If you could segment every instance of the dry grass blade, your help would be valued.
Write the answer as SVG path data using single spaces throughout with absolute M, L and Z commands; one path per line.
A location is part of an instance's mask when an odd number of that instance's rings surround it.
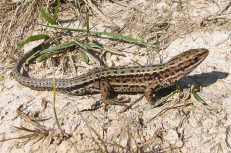
M 14 138 L 4 139 L 6 140 L 0 140 L 0 142 L 3 142 L 17 139 L 27 139 L 32 140 L 32 139 L 37 137 L 37 138 L 41 135 L 34 133 L 36 134 L 30 134 L 18 137 Z M 41 139 L 40 137 L 39 140 Z M 17 128 L 16 126 L 15 128 Z
M 82 115 L 80 111 L 76 105 L 77 104 L 74 104 L 76 109 L 78 113 L 81 117 L 82 119 L 86 124 L 89 130 L 92 130 L 95 134 L 100 142 L 101 142 L 104 148 L 104 151 L 103 152 L 106 152 L 107 153 L 108 151 L 107 147 L 105 143 L 100 137 L 98 133 L 89 125 Z M 100 149 L 99 149 L 102 153 L 102 150 L 103 150 L 99 144 L 97 143 L 99 142 L 95 141 L 95 140 L 93 136 L 92 138 L 95 142 L 97 144 L 99 145 L 98 146 Z
M 38 1 L 33 1 L 23 0 L 19 3 L 11 3 L 4 1 L 0 2 L 1 9 L 0 10 L 1 18 L 1 22 L 5 23 L 2 25 L 0 37 L 1 42 L 5 42 L 6 43 L 2 43 L 2 49 L 5 51 L 1 54 L 9 53 L 7 54 L 11 57 L 15 58 L 14 50 L 15 51 L 16 50 L 20 40 L 18 39 L 22 34 L 22 33 L 28 29 L 24 27 L 26 27 L 31 26 L 38 17 L 39 16 L 37 4 L 38 4 Z
M 64 137 L 64 133 L 63 130 L 62 130 L 60 125 L 59 122 L 57 115 L 55 106 L 56 96 L 56 86 L 55 79 L 55 75 L 53 75 L 53 88 L 54 92 L 53 96 L 54 94 L 53 101 L 53 106 L 52 104 L 53 108 L 53 109 L 55 117 L 56 122 L 60 132 L 62 139 Z
M 19 107 L 16 111 L 19 116 L 23 119 L 29 122 L 33 125 L 35 129 L 30 129 L 22 126 L 18 127 L 14 126 L 13 127 L 21 131 L 23 131 L 28 132 L 33 134 L 29 134 L 14 138 L 11 138 L 3 140 L 0 141 L 1 142 L 7 141 L 15 139 L 29 139 L 29 141 L 36 139 L 37 139 L 36 143 L 37 142 L 42 139 L 44 138 L 44 139 L 50 135 L 51 138 L 50 131 L 52 130 L 47 130 L 45 126 L 41 125 L 34 117 L 31 117 L 27 115 L 22 112 L 21 111 Z M 61 132 L 60 131 L 61 137 L 61 139 L 66 138 L 65 139 L 70 137 L 70 135 L 65 135 L 65 137 L 63 131 L 62 131 L 58 121 L 56 112 L 54 107 L 54 111 L 57 124 Z M 54 102 L 55 100 L 55 90 L 54 92 Z M 55 105 L 55 103 L 52 104 Z M 54 83 L 55 85 L 55 82 Z M 55 86 L 54 87 L 55 89 Z
M 85 3 L 89 5 L 92 9 L 98 13 L 104 20 L 113 25 L 116 25 L 117 27 L 117 25 L 108 19 L 99 9 L 100 8 L 98 8 L 89 0 L 84 0 Z
M 36 130 L 32 130 L 25 127 L 21 127 L 23 126 L 19 127 L 13 126 L 15 128 L 19 130 L 23 130 L 28 132 L 39 133 L 40 133 L 41 130 L 40 130 L 36 128 Z M 44 129 L 43 131 L 45 131 Z M 47 133 L 46 131 L 45 133 Z
M 231 151 L 231 147 L 229 142 L 230 136 L 230 129 L 229 125 L 226 129 L 226 133 L 225 142 L 230 151 Z
M 33 117 L 30 117 L 27 115 L 23 113 L 18 109 L 17 112 L 21 118 L 25 119 L 25 120 L 30 122 L 35 128 L 35 130 L 27 128 L 22 126 L 18 127 L 14 126 L 13 127 L 21 131 L 23 131 L 28 132 L 33 134 L 29 134 L 14 138 L 11 138 L 3 140 L 0 141 L 1 142 L 17 139 L 28 139 L 29 141 L 33 140 L 37 138 L 37 141 L 41 140 L 43 138 L 45 139 L 48 135 L 49 137 L 50 130 L 46 130 L 46 128 L 40 124 L 35 120 L 30 119 Z
M 26 114 L 22 113 L 19 107 L 16 111 L 17 114 L 23 119 L 29 122 L 39 129 L 45 130 L 45 127 L 38 123 L 34 118 L 35 117 L 31 117 Z
M 149 146 L 156 141 L 156 137 L 159 137 L 159 134 L 158 134 L 160 131 L 160 129 L 157 129 L 154 133 L 154 135 L 151 139 L 146 141 L 146 142 L 140 144 L 139 147 L 140 148 L 142 148 L 144 150 Z M 138 152 L 138 150 L 134 151 L 137 152 Z
M 231 5 L 231 1 L 227 2 L 227 3 L 223 9 L 221 10 L 219 14 L 223 13 L 224 11 L 228 10 L 228 9 Z

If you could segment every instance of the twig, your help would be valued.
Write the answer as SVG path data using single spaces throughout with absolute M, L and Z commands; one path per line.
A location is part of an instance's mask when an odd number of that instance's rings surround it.
M 126 111 L 130 108 L 131 108 L 131 106 L 135 104 L 137 102 L 141 100 L 144 96 L 144 94 L 141 96 L 133 102 L 131 102 L 128 106 L 118 112 L 121 113 L 122 113 Z
M 162 114 L 171 109 L 177 108 L 180 107 L 187 106 L 184 104 L 180 104 L 180 105 L 168 107 L 169 108 L 165 108 L 158 113 L 153 117 L 148 120 L 145 124 L 147 124 L 148 123 L 161 114 Z
M 227 4 L 225 6 L 219 13 L 220 14 L 227 10 L 228 10 L 228 9 L 231 5 L 231 1 L 227 2 Z

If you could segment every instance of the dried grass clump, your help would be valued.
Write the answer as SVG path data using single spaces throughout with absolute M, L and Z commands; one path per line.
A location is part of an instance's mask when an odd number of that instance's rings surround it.
M 0 56 L 2 57 L 2 61 L 0 62 L 8 63 L 9 58 L 11 59 L 15 59 L 19 58 L 14 54 L 19 54 L 18 48 L 19 50 L 18 44 L 22 42 L 22 40 L 26 40 L 26 37 L 30 36 L 33 31 L 31 29 L 35 29 L 35 23 L 41 21 L 42 19 L 39 10 L 39 4 L 40 4 L 47 10 L 49 7 L 49 9 L 53 9 L 53 7 L 50 7 L 52 3 L 56 2 L 54 0 L 53 2 L 46 0 L 22 0 L 17 2 L 9 1 L 3 0 L 5 1 L 0 2 L 0 11 L 1 31 L 0 37 L 1 49 Z M 49 10 L 48 10 L 49 13 L 51 11 Z

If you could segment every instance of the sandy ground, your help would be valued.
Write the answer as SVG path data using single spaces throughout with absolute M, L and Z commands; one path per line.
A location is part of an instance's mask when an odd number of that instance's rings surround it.
M 1 152 L 79 152 L 88 150 L 92 152 L 186 152 L 231 152 L 231 139 L 230 135 L 231 115 L 231 80 L 230 73 L 231 57 L 230 48 L 231 42 L 229 38 L 231 34 L 230 9 L 222 11 L 228 3 L 220 0 L 215 2 L 209 1 L 191 1 L 187 2 L 179 1 L 171 2 L 162 0 L 157 2 L 137 0 L 133 1 L 97 2 L 93 4 L 83 5 L 92 8 L 90 19 L 90 25 L 93 31 L 103 31 L 117 33 L 151 42 L 160 46 L 160 52 L 148 47 L 152 57 L 148 57 L 146 48 L 133 44 L 114 41 L 107 39 L 95 38 L 95 40 L 114 49 L 117 53 L 109 52 L 103 54 L 107 66 L 132 65 L 152 63 L 160 63 L 160 57 L 165 61 L 182 52 L 194 48 L 209 48 L 209 55 L 204 62 L 197 67 L 190 75 L 180 80 L 181 92 L 176 94 L 159 107 L 151 108 L 145 98 L 142 99 L 125 112 L 120 113 L 124 106 L 109 105 L 106 111 L 104 107 L 91 111 L 90 110 L 79 113 L 79 110 L 87 110 L 97 103 L 102 103 L 100 94 L 93 95 L 79 96 L 57 93 L 55 105 L 61 128 L 65 132 L 65 136 L 72 136 L 66 139 L 60 133 L 55 120 L 52 104 L 54 95 L 52 91 L 35 91 L 21 85 L 12 77 L 12 69 L 15 61 L 11 58 L 1 60 L 0 113 L 0 140 L 19 137 L 34 133 L 16 129 L 12 126 L 23 127 L 34 130 L 36 128 L 49 133 L 45 137 L 41 132 L 32 139 L 17 139 L 1 142 L 0 147 Z M 30 72 L 31 77 L 52 77 L 54 70 L 57 77 L 72 77 L 96 66 L 91 60 L 88 66 L 83 63 L 79 53 L 74 52 L 67 56 L 76 57 L 77 64 L 85 67 L 73 74 L 71 70 L 63 68 L 62 63 L 68 62 L 68 58 L 63 58 L 58 66 L 48 60 L 45 64 L 38 64 L 31 67 Z M 84 13 L 78 13 L 78 9 L 69 4 L 62 4 L 59 13 L 60 26 L 75 28 L 86 28 L 83 22 L 85 17 Z M 12 57 L 16 59 L 25 52 L 36 46 L 37 42 L 30 43 L 18 52 L 14 53 L 6 44 L 6 40 L 2 34 L 1 41 L 1 57 Z M 31 31 L 26 34 L 16 33 L 12 40 L 21 42 L 31 35 L 54 30 L 36 25 L 31 25 L 24 31 Z M 204 101 L 204 103 L 197 101 L 190 93 L 191 85 L 202 85 L 197 93 Z M 118 96 L 128 98 L 134 101 L 143 94 L 127 95 L 122 94 Z M 42 127 L 27 119 L 26 115 L 37 119 Z M 161 23 L 167 23 L 171 26 L 167 29 L 158 29 Z M 60 22 L 72 19 L 77 19 L 72 22 Z M 97 12 L 97 6 L 105 16 Z M 9 27 L 8 22 L 6 26 L 2 24 L 2 29 Z M 48 24 L 43 20 L 39 19 L 40 23 Z M 185 105 L 191 102 L 195 107 Z M 17 41 L 19 34 L 23 36 Z M 48 101 L 46 109 L 43 105 Z M 80 14 L 78 19 L 75 14 Z M 75 13 L 71 12 L 76 9 Z

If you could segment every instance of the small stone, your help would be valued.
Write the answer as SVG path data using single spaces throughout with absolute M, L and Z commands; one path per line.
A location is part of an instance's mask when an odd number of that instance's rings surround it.
M 214 122 L 210 119 L 206 119 L 206 120 L 202 122 L 203 125 L 205 129 L 209 129 L 213 127 L 214 126 Z
M 40 71 L 44 68 L 43 63 L 44 62 L 36 62 L 36 67 L 34 68 L 38 71 Z
M 12 83 L 13 82 L 8 79 L 7 78 L 4 84 L 4 87 L 8 89 L 12 88 L 14 84 Z
M 190 125 L 193 127 L 198 127 L 198 122 L 197 121 L 194 117 L 190 117 L 189 120 Z
M 111 60 L 114 61 L 118 61 L 118 57 L 117 56 L 113 54 L 111 57 Z
M 170 11 L 170 6 L 168 5 L 164 2 L 157 4 L 158 11 L 159 10 L 160 10 L 164 12 L 168 11 L 169 9 Z
M 165 139 L 168 143 L 177 147 L 182 147 L 183 146 L 183 142 L 182 141 L 178 136 L 178 134 L 175 130 L 171 129 L 170 129 L 167 134 L 165 138 Z
M 4 76 L 0 76 L 0 81 L 3 81 L 4 80 Z

